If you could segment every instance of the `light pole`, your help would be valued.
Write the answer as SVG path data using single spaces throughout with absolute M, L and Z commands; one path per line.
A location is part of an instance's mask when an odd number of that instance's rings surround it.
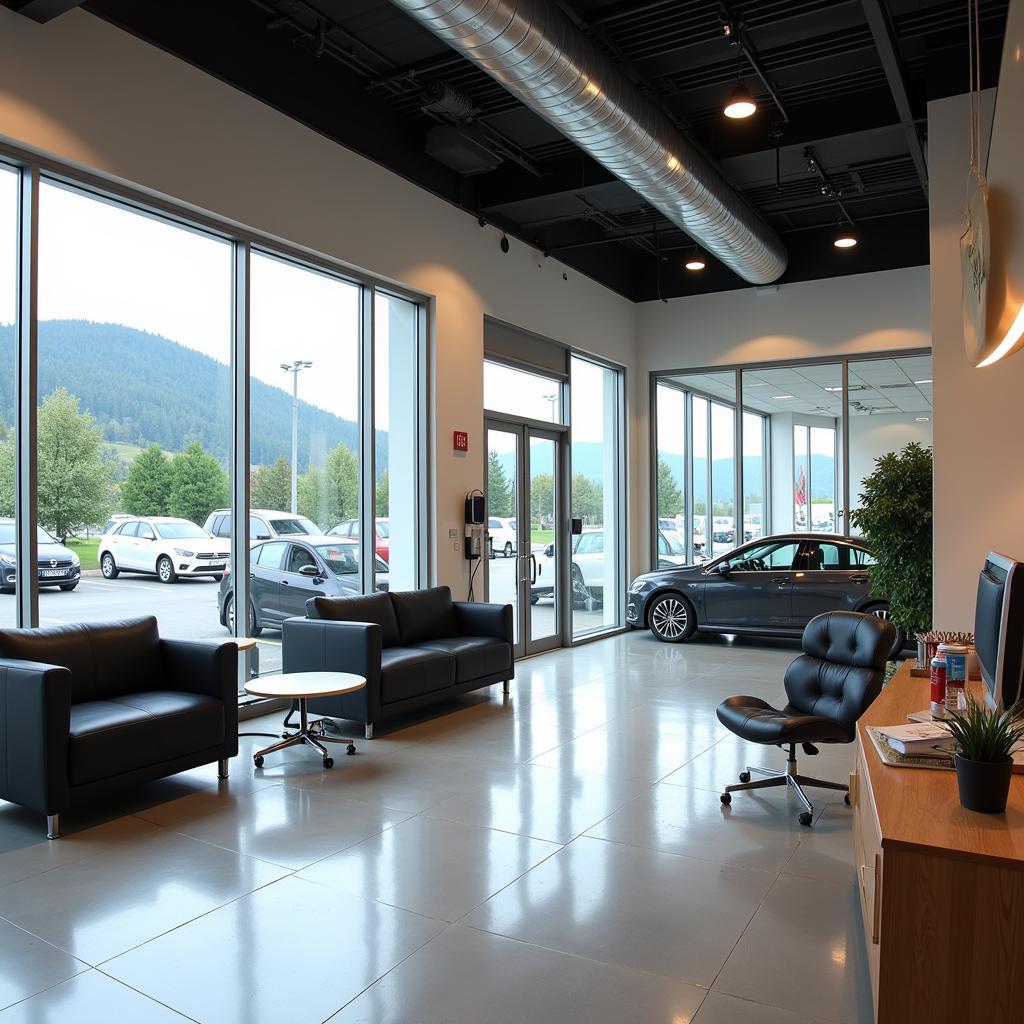
M 292 426 L 291 469 L 291 510 L 293 514 L 297 513 L 297 474 L 298 452 L 298 402 L 297 385 L 298 375 L 301 370 L 313 367 L 313 362 L 304 360 L 295 360 L 291 363 L 280 363 L 281 369 L 293 375 Z

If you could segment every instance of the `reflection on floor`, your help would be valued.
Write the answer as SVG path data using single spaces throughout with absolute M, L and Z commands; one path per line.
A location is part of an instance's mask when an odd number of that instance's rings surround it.
M 717 793 L 747 762 L 779 761 L 780 751 L 746 748 L 719 728 L 713 709 L 722 696 L 747 692 L 778 700 L 794 647 L 708 640 L 672 648 L 635 633 L 522 662 L 508 704 L 499 691 L 467 696 L 439 717 L 382 735 L 325 773 L 310 750 L 289 749 L 256 773 L 245 755 L 233 761 L 231 780 L 218 786 L 213 765 L 131 793 L 103 813 L 64 823 L 75 831 L 57 843 L 40 842 L 42 820 L 0 803 L 0 1009 L 0 1022 L 50 1020 L 412 1024 L 533 1024 L 550 1021 L 764 1024 L 870 1021 L 870 994 L 851 863 L 850 813 L 840 801 L 818 804 L 813 830 L 799 828 L 796 802 L 783 791 L 743 795 L 722 809 Z M 852 751 L 842 747 L 816 757 L 813 774 L 845 781 Z M 245 754 L 265 740 L 243 739 Z

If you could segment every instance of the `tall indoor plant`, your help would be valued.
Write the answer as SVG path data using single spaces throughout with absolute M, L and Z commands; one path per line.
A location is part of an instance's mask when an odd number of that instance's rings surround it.
M 930 630 L 932 621 L 932 449 L 913 442 L 898 452 L 885 454 L 876 460 L 874 471 L 862 481 L 861 507 L 851 512 L 850 521 L 869 542 L 876 561 L 871 571 L 873 595 L 889 600 L 891 619 L 909 635 Z

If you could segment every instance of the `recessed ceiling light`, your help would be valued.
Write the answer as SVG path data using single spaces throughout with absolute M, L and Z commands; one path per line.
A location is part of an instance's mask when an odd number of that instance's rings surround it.
M 920 385 L 931 384 L 933 383 L 932 379 L 925 379 L 921 380 L 917 380 L 912 382 L 916 385 Z
M 706 265 L 704 260 L 698 255 L 687 260 L 685 264 L 685 269 L 689 271 L 702 271 Z
M 857 239 L 850 230 L 843 230 L 834 240 L 833 244 L 836 248 L 843 249 L 853 248 L 858 244 Z
M 772 396 L 772 400 L 781 401 L 794 400 L 796 396 L 790 395 L 778 395 L 776 396 Z
M 753 98 L 742 82 L 738 83 L 725 107 L 723 112 L 726 117 L 736 120 L 751 117 L 757 110 L 757 105 Z
M 915 420 L 917 422 L 925 423 L 930 421 L 929 417 L 916 417 Z

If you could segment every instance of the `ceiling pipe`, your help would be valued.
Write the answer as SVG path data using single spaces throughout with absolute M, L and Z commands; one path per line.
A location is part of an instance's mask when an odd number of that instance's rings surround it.
M 391 0 L 394 4 L 480 68 L 610 171 L 743 279 L 755 285 L 776 281 L 786 269 L 787 256 L 783 243 L 751 205 L 729 186 L 720 173 L 653 103 L 642 97 L 625 75 L 574 27 L 557 5 L 543 0 Z

